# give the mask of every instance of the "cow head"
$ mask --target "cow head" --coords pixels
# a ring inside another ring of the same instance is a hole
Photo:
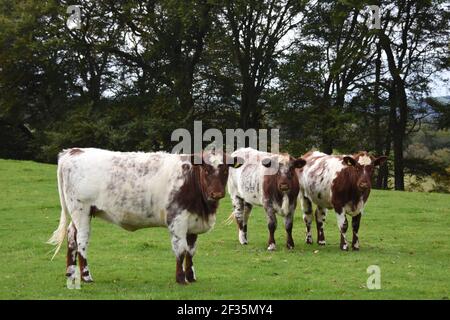
[[[279,192],[283,193],[287,193],[292,189],[294,185],[298,185],[298,181],[296,176],[295,169],[303,167],[306,163],[305,159],[299,158],[294,158],[288,155],[273,155],[275,156],[268,157],[262,160],[262,165],[267,168],[271,168],[271,172],[275,179],[276,186]]]
[[[196,164],[201,161],[191,161],[198,173],[197,178],[204,197],[208,201],[217,201],[225,196],[225,188],[228,177],[228,170],[230,166],[237,168],[243,164],[244,160],[238,157],[231,157],[224,154],[216,154],[208,152],[203,153],[203,160],[200,164]]]
[[[386,161],[387,157],[383,156],[376,158],[364,151],[356,154],[352,156],[343,156],[343,163],[347,166],[351,168],[352,175],[357,188],[360,193],[364,193],[371,189],[371,180],[375,166],[380,166]]]

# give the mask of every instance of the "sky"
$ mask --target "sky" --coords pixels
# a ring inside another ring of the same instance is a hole
[[[441,73],[442,77],[446,78],[449,82],[446,83],[436,78],[434,79],[430,85],[431,91],[431,96],[435,97],[444,96],[450,96],[450,71],[445,71]]]

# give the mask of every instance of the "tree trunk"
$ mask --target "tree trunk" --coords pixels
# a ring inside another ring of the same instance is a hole
[[[333,121],[334,121],[333,117],[331,113],[331,99],[329,93],[329,89],[331,85],[331,78],[329,78],[325,84],[325,87],[323,92],[323,96],[319,110],[322,119],[321,130],[322,140],[321,151],[327,154],[331,155],[333,151],[333,144],[334,146],[333,138],[328,131],[328,127],[329,128],[334,126]]]
[[[401,76],[400,71],[396,64],[389,37],[381,33],[380,38],[380,44],[387,55],[388,67],[392,78],[392,82],[390,90],[390,106],[391,110],[390,115],[393,124],[392,128],[394,159],[395,190],[404,190],[404,170],[403,147],[404,138],[406,134],[406,129],[408,110],[407,99],[404,81]]]
[[[256,94],[256,90],[253,85],[251,80],[244,82],[241,94],[240,115],[240,127],[245,130],[250,128],[259,129],[259,118],[257,112],[257,105],[258,95]]]
[[[400,134],[401,133],[398,132],[394,133],[394,142],[393,146],[394,156],[394,168],[395,186],[395,190],[399,190],[403,191],[404,189],[404,170],[403,147],[403,139]]]

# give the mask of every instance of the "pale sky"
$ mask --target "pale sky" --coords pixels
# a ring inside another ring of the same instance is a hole
[[[442,76],[447,79],[448,82],[446,83],[438,79],[432,80],[434,81],[430,84],[431,92],[431,96],[435,97],[444,96],[450,96],[450,71],[444,71],[443,73],[442,71]]]

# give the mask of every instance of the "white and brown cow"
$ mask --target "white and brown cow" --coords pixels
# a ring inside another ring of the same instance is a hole
[[[354,155],[329,155],[316,151],[309,152],[302,157],[308,162],[302,169],[297,170],[300,184],[299,200],[302,204],[303,218],[306,225],[306,243],[312,244],[311,224],[312,220],[312,202],[317,205],[315,214],[318,236],[317,241],[319,245],[325,245],[325,238],[323,228],[327,209],[334,209],[336,213],[338,226],[341,235],[340,246],[341,250],[348,250],[348,245],[346,237],[346,233],[348,226],[346,214],[352,216],[352,227],[353,231],[352,250],[359,250],[358,232],[362,213],[371,189],[371,179],[374,168],[385,162],[386,156],[375,158],[364,151],[358,153]]]
[[[260,151],[250,148],[243,148],[235,151],[232,156],[244,159],[244,164],[238,168],[231,168],[228,180],[228,188],[232,201],[234,209],[232,215],[235,219],[238,225],[239,231],[239,240],[241,244],[247,244],[247,226],[250,213],[253,205],[263,206],[266,213],[269,231],[268,250],[275,250],[275,243],[274,234],[277,225],[276,212],[284,217],[287,236],[287,240],[286,244],[288,248],[294,248],[294,242],[292,236],[293,218],[297,202],[297,198],[299,190],[299,184],[295,174],[295,169],[303,167],[306,161],[300,158],[296,159],[286,154],[274,154]]]
[[[57,245],[55,256],[68,233],[67,274],[70,280],[75,278],[76,261],[78,256],[82,280],[86,282],[93,281],[87,263],[87,254],[90,231],[91,216],[99,217],[130,231],[148,227],[168,227],[172,238],[172,247],[176,257],[176,281],[181,284],[196,281],[192,260],[196,247],[197,235],[209,231],[215,223],[219,199],[224,197],[229,165],[239,166],[236,159],[210,153],[205,153],[201,164],[194,164],[192,156],[160,152],[152,153],[136,153],[118,152],[89,148],[84,149],[74,148],[63,151],[59,156],[57,173],[60,198],[62,208],[60,222],[49,243]],[[70,225],[66,227],[68,215],[71,219]]]

